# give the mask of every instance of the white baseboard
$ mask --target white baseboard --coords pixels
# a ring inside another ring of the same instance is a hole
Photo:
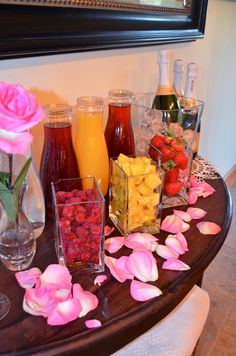
[[[224,179],[226,183],[229,187],[233,185],[236,181],[236,163],[232,168],[224,177]]]

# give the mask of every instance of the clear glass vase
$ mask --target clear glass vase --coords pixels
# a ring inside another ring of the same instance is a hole
[[[165,171],[165,178],[162,202],[164,208],[175,206],[188,204],[188,191],[193,155],[197,139],[197,132],[204,106],[204,102],[196,99],[196,105],[192,107],[184,107],[174,110],[158,110],[149,108],[149,104],[144,100],[143,105],[139,105],[139,116],[133,116],[133,123],[135,136],[136,152],[137,155],[147,154]],[[150,99],[150,95],[146,98]]]
[[[26,176],[27,184],[26,190],[23,198],[22,205],[22,209],[29,222],[30,222],[33,228],[34,232],[36,238],[40,236],[44,230],[45,222],[45,205],[43,192],[41,183],[34,159],[32,156],[31,147],[25,155],[14,155],[13,174],[15,176],[17,176],[28,158],[31,157],[32,161]],[[8,171],[8,156],[5,152],[0,152],[0,171]]]
[[[25,191],[26,191],[27,183],[25,182],[19,189],[0,189],[0,259],[7,268],[13,271],[19,271],[28,268],[32,261],[36,251],[36,244],[34,230],[24,213],[22,204]]]

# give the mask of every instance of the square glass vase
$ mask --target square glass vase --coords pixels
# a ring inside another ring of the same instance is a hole
[[[181,205],[187,205],[189,198],[189,186],[191,173],[192,163],[199,139],[199,135],[200,121],[205,103],[199,100],[195,100],[195,105],[191,107],[184,107],[174,110],[165,110],[149,109],[153,100],[154,95],[144,96],[144,105],[133,105],[133,114],[132,121],[134,132],[136,151],[137,155],[145,154],[154,160],[165,172],[165,182],[163,188],[163,199],[162,197],[163,208],[168,208]],[[161,136],[162,141],[158,136]]]
[[[146,173],[130,175],[120,166],[117,160],[113,159],[110,160],[110,175],[109,198],[109,217],[121,233],[123,236],[133,232],[144,232],[154,234],[160,232],[160,228],[162,204],[162,190],[164,175],[163,170],[153,161],[146,157],[139,157],[140,160],[144,159],[146,163]],[[134,171],[138,165],[135,166],[134,164]],[[134,159],[130,157],[129,159]]]
[[[98,183],[94,177],[86,177],[82,178],[62,179],[52,184],[52,190],[54,214],[55,247],[59,263],[66,266],[70,269],[82,272],[100,272],[104,271],[104,236],[105,202],[104,198],[100,190]]]

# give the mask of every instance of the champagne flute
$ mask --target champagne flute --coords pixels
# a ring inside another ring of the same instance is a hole
[[[0,320],[4,318],[8,313],[10,308],[10,301],[8,297],[4,294],[0,292]]]

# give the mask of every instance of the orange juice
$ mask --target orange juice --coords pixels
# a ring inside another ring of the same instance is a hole
[[[75,149],[79,166],[81,177],[91,176],[96,178],[100,186],[101,191],[104,196],[108,192],[109,176],[109,161],[107,148],[103,130],[103,102],[101,98],[95,97],[82,97],[78,99],[78,115],[77,136],[75,142]]]

